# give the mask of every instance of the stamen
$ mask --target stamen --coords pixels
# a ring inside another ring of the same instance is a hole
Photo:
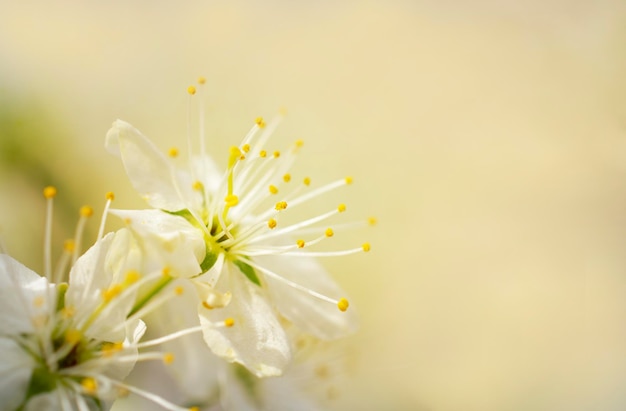
[[[82,238],[85,226],[87,219],[93,215],[93,209],[89,206],[82,206],[79,211],[80,217],[77,226],[74,240],[75,246],[72,258],[72,266],[76,261],[80,254],[81,248]]]
[[[268,153],[264,150],[262,150],[259,152],[259,156],[262,158],[266,158],[267,154]]]
[[[325,236],[328,237],[332,237],[334,234],[333,230],[331,228],[327,228],[325,232]]]
[[[270,219],[267,224],[270,229],[274,229],[277,225],[277,223],[275,219]]]
[[[300,239],[299,240],[298,239],[296,243],[298,247],[299,248],[303,248],[305,245],[305,241]]]
[[[53,282],[58,283],[63,281],[63,274],[66,270],[75,248],[75,242],[71,239],[69,239],[64,242],[63,253],[59,260],[58,260],[53,279]]]
[[[260,128],[264,128],[266,125],[265,121],[264,121],[263,117],[257,117],[255,120],[256,125]]]
[[[235,323],[234,319],[229,317],[224,320],[224,325],[227,327],[232,327],[236,324]]]
[[[278,190],[276,186],[272,185],[270,185],[269,188],[269,192],[274,195],[278,193]]]
[[[175,358],[175,357],[173,353],[165,353],[163,356],[163,360],[164,364],[169,365],[174,362]]]
[[[172,158],[174,158],[178,157],[179,153],[179,152],[178,148],[174,147],[171,147],[168,151],[168,156]]]
[[[291,180],[291,175],[289,174],[285,174],[283,177],[283,181],[286,183],[290,182]]]
[[[306,287],[287,279],[271,271],[256,264],[251,261],[247,261],[248,264],[267,275],[280,281],[281,281],[295,289],[299,290],[307,294],[319,299],[336,305],[339,307],[341,300],[336,300],[318,292],[310,289]]]
[[[347,299],[343,298],[341,298],[338,303],[337,305],[340,311],[344,312],[348,309],[349,305],[349,303]]]
[[[287,202],[283,201],[281,201],[277,203],[276,202],[275,209],[278,211],[284,210],[286,209],[288,205]]]
[[[166,342],[179,338],[186,335],[202,331],[202,326],[197,326],[178,331],[174,333],[152,340],[143,342],[136,344],[137,349],[142,349],[148,347],[159,345]]]
[[[303,182],[305,186],[309,186],[311,183],[311,179],[309,177],[305,177],[303,180]]]
[[[141,397],[150,401],[164,409],[170,411],[199,411],[198,407],[193,407],[187,408],[178,406],[168,401],[164,398],[158,395],[118,381],[108,378],[106,378],[110,383],[116,386],[126,390],[135,394]]]
[[[377,224],[377,219],[374,217],[369,217],[368,220],[368,224],[371,226],[373,226]]]
[[[95,395],[97,392],[98,386],[97,382],[94,378],[90,377],[85,377],[87,378],[83,378],[81,382],[81,386],[85,392],[87,394],[91,396]]]
[[[96,242],[102,239],[102,238],[104,234],[104,229],[110,206],[115,197],[113,192],[107,192],[105,196],[106,200],[105,206],[103,212]]]
[[[43,191],[44,198],[46,199],[46,219],[45,226],[44,249],[44,269],[45,277],[50,281],[52,281],[51,245],[53,210],[53,198],[56,196],[57,192],[56,188],[52,186],[46,186]]]

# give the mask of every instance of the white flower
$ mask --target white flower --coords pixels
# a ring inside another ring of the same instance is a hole
[[[299,184],[292,180],[289,170],[302,143],[298,141],[291,149],[283,153],[266,151],[265,145],[277,123],[266,125],[260,118],[240,145],[230,149],[227,171],[221,173],[202,148],[200,155],[191,155],[187,168],[177,168],[174,158],[179,151],[171,149],[169,158],[157,150],[154,144],[129,124],[119,120],[115,122],[106,137],[107,150],[121,157],[132,185],[155,210],[126,211],[114,210],[151,250],[165,250],[180,257],[178,264],[185,267],[172,275],[191,279],[198,288],[203,302],[198,308],[206,342],[215,353],[229,361],[241,363],[258,376],[279,375],[290,359],[290,349],[284,332],[274,313],[275,309],[305,332],[323,339],[336,339],[354,331],[357,326],[357,319],[342,291],[313,257],[345,255],[369,250],[369,244],[347,250],[333,251],[315,251],[316,244],[325,242],[344,226],[329,227],[320,225],[346,209],[344,204],[337,205],[322,213],[292,224],[282,224],[282,216],[290,210],[329,191],[352,183],[352,178],[345,178],[317,188],[312,188],[308,176]],[[186,262],[177,246],[183,242],[177,235],[186,236],[188,244]],[[200,253],[200,238],[205,251]],[[163,251],[148,251],[155,256]]]
[[[139,342],[146,329],[144,323],[138,317],[145,307],[138,307],[138,291],[141,285],[154,280],[150,275],[139,276],[140,255],[132,252],[132,237],[126,229],[105,236],[76,261],[69,272],[69,284],[53,284],[5,254],[0,254],[0,376],[3,382],[0,391],[0,403],[8,410],[93,410],[107,409],[116,398],[130,391],[148,398],[166,409],[179,411],[186,410],[162,399],[156,395],[128,385],[122,382],[138,361],[155,360],[172,361],[171,355],[154,352],[139,353],[140,348],[156,344],[153,342]],[[163,276],[160,272],[152,276]]]

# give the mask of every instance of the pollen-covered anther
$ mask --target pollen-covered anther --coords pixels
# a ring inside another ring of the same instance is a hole
[[[261,150],[259,153],[259,155],[261,158],[265,158],[267,156],[267,152],[265,150]]]
[[[297,148],[301,148],[304,144],[304,141],[300,139],[299,139],[295,141],[295,145]]]
[[[75,308],[72,306],[66,306],[61,309],[61,314],[63,318],[67,319],[72,318],[75,314]]]
[[[200,76],[197,81],[199,83],[197,84],[204,85],[206,82],[206,78],[202,76]]]
[[[195,181],[192,185],[192,188],[197,191],[203,191],[204,187],[203,183],[199,181]]]
[[[173,353],[165,353],[163,356],[163,360],[164,364],[168,365],[173,363],[175,359],[175,357]]]
[[[353,183],[353,178],[349,176],[345,178],[345,182],[348,186],[349,185]]]
[[[101,351],[103,356],[108,357],[110,357],[116,353],[122,351],[123,349],[123,342],[116,342],[114,343],[107,343],[103,344]]]
[[[278,188],[276,186],[272,185],[270,185],[269,188],[269,192],[272,194],[277,194],[278,192]]]
[[[115,198],[115,194],[112,192],[110,191],[105,194],[105,196],[106,200],[113,201]]]
[[[200,408],[196,406],[192,406],[194,407],[191,407],[187,410],[190,411],[200,411]]]
[[[184,293],[184,288],[182,286],[178,286],[174,288],[174,293],[178,296],[183,295]]]
[[[93,214],[93,208],[89,206],[86,205],[86,206],[81,207],[79,212],[82,217],[91,217]]]
[[[98,387],[97,381],[94,378],[90,377],[86,377],[81,380],[81,386],[87,395],[94,395],[97,393]]]
[[[344,312],[348,309],[349,305],[349,303],[347,299],[346,298],[342,298],[338,301],[337,306],[340,311]]]
[[[194,86],[189,86],[187,89],[188,94],[191,95],[195,95],[196,91],[196,87]]]
[[[202,302],[203,307],[204,307],[209,310],[211,310],[215,308],[216,307],[214,307],[207,302],[205,301]]]
[[[266,124],[263,118],[264,117],[257,117],[255,120],[255,122],[259,128],[264,128]]]
[[[124,281],[124,286],[128,286],[136,282],[141,278],[141,274],[135,270],[131,270],[126,273]]]
[[[303,180],[303,182],[305,186],[309,186],[311,183],[311,179],[309,177],[305,177]]]
[[[374,217],[369,217],[367,221],[368,223],[368,225],[373,226],[377,224],[377,219]]]
[[[63,248],[66,253],[70,254],[74,252],[75,247],[75,243],[73,239],[68,239],[64,241],[64,243]]]
[[[48,199],[53,198],[55,197],[57,193],[57,189],[53,186],[48,186],[44,188],[43,192],[44,198]]]
[[[73,345],[77,343],[81,340],[82,336],[82,334],[79,330],[73,329],[71,329],[65,332],[64,338],[65,342],[66,342]]]
[[[117,296],[123,291],[123,287],[119,284],[113,284],[112,286],[107,289],[102,291],[102,297],[105,302],[109,302]]]
[[[230,327],[234,326],[235,322],[233,318],[229,317],[224,320],[224,326],[229,327]]]
[[[233,194],[232,194],[225,196],[225,201],[227,206],[229,207],[233,207],[237,205],[239,202],[239,200],[237,196]]]
[[[250,146],[249,144],[245,144],[242,146],[242,150],[244,153],[248,153],[250,150]]]
[[[338,212],[345,212],[346,210],[346,205],[343,203],[341,203],[337,208]]]
[[[281,154],[280,151],[274,151],[273,156],[275,158],[279,158]]]
[[[161,272],[163,277],[170,277],[171,273],[171,268],[169,267],[164,267]]]
[[[370,243],[365,242],[362,246],[363,251],[365,252],[369,252],[371,248]]]
[[[334,230],[333,232],[332,228],[327,228],[325,231],[325,236],[328,237],[332,237],[334,234]]]
[[[276,203],[275,208],[278,211],[284,210],[286,209],[288,205],[287,202],[283,201],[281,201]]]
[[[290,182],[291,180],[291,175],[289,174],[285,174],[283,177],[283,181],[286,183]]]
[[[298,239],[296,243],[298,247],[299,248],[304,248],[305,244],[305,241],[300,239],[299,240]]]
[[[277,221],[274,219],[270,219],[267,224],[270,229],[274,229],[277,225]]]
[[[171,147],[168,151],[168,156],[172,158],[174,158],[178,157],[179,153],[179,152],[178,148],[174,147]]]

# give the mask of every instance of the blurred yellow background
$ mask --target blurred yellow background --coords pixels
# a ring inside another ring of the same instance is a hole
[[[207,127],[212,153],[224,165],[227,147],[239,142],[257,115],[271,116],[283,105],[290,112],[277,134],[277,142],[303,137],[306,148],[297,167],[322,181],[353,174],[356,184],[341,193],[355,219],[375,214],[380,224],[372,230],[352,234],[354,241],[371,240],[372,253],[324,262],[351,296],[362,317],[362,331],[351,340],[358,353],[358,365],[338,401],[338,409],[389,410],[626,410],[626,63],[626,6],[620,1],[571,2],[558,0],[521,2],[420,0],[383,2],[191,1],[180,4],[162,1],[0,2],[0,236],[10,254],[41,272],[44,207],[41,190],[47,183],[59,186],[55,226],[56,252],[62,239],[72,235],[79,207],[86,202],[101,211],[106,191],[114,190],[117,208],[144,207],[129,185],[119,160],[104,152],[104,135],[116,117],[132,123],[165,149],[174,141],[184,147],[188,108],[186,86],[200,75],[207,77]],[[97,223],[90,223],[92,239]]]

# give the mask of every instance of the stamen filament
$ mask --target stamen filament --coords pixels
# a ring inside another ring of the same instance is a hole
[[[202,331],[202,327],[200,325],[195,327],[187,328],[160,338],[148,341],[142,342],[135,345],[139,349],[144,348],[161,344],[180,337],[197,332]]]

